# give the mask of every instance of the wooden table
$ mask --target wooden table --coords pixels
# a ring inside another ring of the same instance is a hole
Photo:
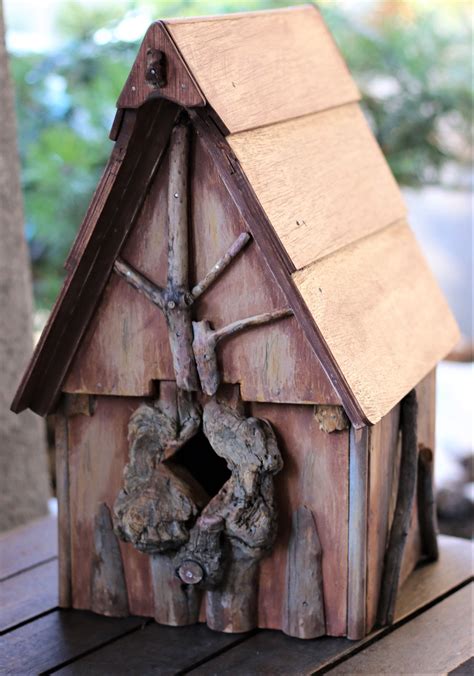
[[[396,622],[390,629],[375,632],[362,641],[353,642],[340,638],[327,638],[305,641],[289,638],[279,632],[263,630],[244,635],[227,635],[213,632],[204,625],[176,628],[163,627],[146,618],[110,619],[82,611],[59,610],[57,603],[57,555],[55,518],[48,517],[0,536],[0,617],[2,633],[0,651],[0,674],[21,674],[58,673],[64,674],[174,674],[252,676],[258,674],[284,674],[290,676],[315,673],[352,674],[474,674],[472,643],[472,574],[473,550],[470,542],[445,536],[440,537],[440,560],[435,564],[419,567],[403,586],[398,602]]]

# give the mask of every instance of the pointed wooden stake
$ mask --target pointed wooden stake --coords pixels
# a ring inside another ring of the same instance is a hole
[[[119,543],[114,533],[110,511],[106,504],[102,502],[95,520],[94,543],[94,554],[92,566],[91,589],[91,610],[99,614],[117,617],[129,616],[129,610],[127,590]]]
[[[313,515],[305,505],[293,512],[292,527],[288,550],[286,581],[287,596],[285,602],[282,629],[288,635],[299,638],[308,639],[319,637],[326,633],[322,570],[322,550]]]

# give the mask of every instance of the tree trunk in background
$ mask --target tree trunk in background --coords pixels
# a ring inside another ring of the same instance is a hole
[[[8,529],[45,514],[47,510],[47,501],[50,493],[47,463],[44,422],[30,411],[17,415],[10,412],[9,407],[20,378],[32,351],[32,295],[28,253],[23,233],[23,213],[19,174],[19,163],[16,142],[16,131],[13,90],[9,75],[6,48],[2,4],[0,0],[0,309],[0,531]]]

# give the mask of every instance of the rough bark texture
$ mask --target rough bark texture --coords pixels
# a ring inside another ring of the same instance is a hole
[[[114,533],[110,511],[106,504],[102,502],[95,520],[94,541],[94,555],[91,579],[91,609],[95,612],[106,615],[120,617],[129,615],[129,609],[126,582],[119,544]]]
[[[377,617],[378,625],[384,626],[393,622],[402,561],[416,490],[418,453],[417,444],[417,415],[418,409],[416,391],[412,390],[401,402],[401,409],[400,422],[402,437],[402,443],[398,490],[395,511],[390,532],[388,546],[386,550]]]
[[[350,423],[348,418],[341,406],[329,405],[317,405],[315,408],[315,416],[319,424],[320,429],[328,433],[349,429]]]
[[[138,550],[149,553],[156,553],[177,549],[188,541],[190,527],[209,498],[185,468],[164,461],[186,442],[188,432],[194,433],[199,425],[199,418],[192,418],[191,430],[187,427],[180,428],[178,420],[163,412],[158,403],[155,407],[144,403],[132,415],[129,425],[130,458],[124,470],[124,485],[117,498],[114,507],[116,533],[124,540],[131,542]]]
[[[18,416],[10,412],[9,408],[18,383],[18,379],[25,367],[32,350],[32,297],[28,255],[23,233],[23,216],[19,174],[19,164],[16,143],[16,131],[12,85],[10,80],[4,38],[3,15],[0,1],[0,238],[0,302],[2,309],[0,325],[0,426],[2,437],[0,457],[0,531],[11,528],[46,513],[50,490],[47,465],[44,422],[28,411]]]
[[[285,308],[238,320],[217,330],[211,330],[209,322],[204,320],[200,322],[193,322],[193,349],[202,389],[205,394],[212,396],[216,394],[220,383],[220,376],[217,363],[216,347],[219,341],[238,332],[254,326],[265,324],[292,315],[292,311]]]
[[[258,562],[271,548],[276,536],[277,524],[273,477],[282,467],[282,460],[272,428],[268,422],[243,415],[212,398],[204,407],[203,430],[215,452],[227,462],[232,475],[211,501],[188,471],[172,462],[174,453],[198,431],[201,421],[200,411],[195,403],[193,391],[200,387],[205,394],[215,396],[220,381],[215,350],[218,341],[239,331],[290,315],[291,309],[278,310],[238,320],[213,332],[207,321],[191,323],[191,306],[216,280],[250,239],[242,232],[227,251],[192,290],[188,289],[189,248],[187,214],[187,166],[189,150],[189,126],[182,120],[174,128],[171,140],[168,200],[168,271],[166,288],[159,287],[121,259],[114,266],[116,273],[163,311],[166,319],[177,389],[177,403],[156,402],[153,406],[143,403],[132,415],[129,425],[130,460],[124,471],[124,485],[115,502],[115,528],[118,535],[142,552],[153,554],[154,602],[156,620],[166,624],[186,624],[198,619],[199,589],[210,589],[208,601],[209,627],[226,631],[246,631],[257,625]]]
[[[284,632],[294,637],[307,639],[319,637],[326,633],[322,570],[322,549],[315,522],[312,512],[307,507],[303,506],[293,512],[291,537],[289,542],[286,577],[287,583],[286,587],[287,591],[282,628]]]

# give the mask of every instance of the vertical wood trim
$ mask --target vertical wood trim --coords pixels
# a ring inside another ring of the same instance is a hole
[[[56,477],[56,488],[58,504],[58,546],[59,568],[59,607],[68,608],[72,606],[71,565],[71,534],[69,489],[68,424],[67,418],[62,411],[58,411],[55,416]]]
[[[369,431],[368,426],[358,430],[351,426],[350,434],[349,455],[349,513],[348,558],[348,598],[347,637],[354,640],[364,637],[366,622],[367,551],[367,541],[368,529],[367,525],[368,505],[368,461]]]

